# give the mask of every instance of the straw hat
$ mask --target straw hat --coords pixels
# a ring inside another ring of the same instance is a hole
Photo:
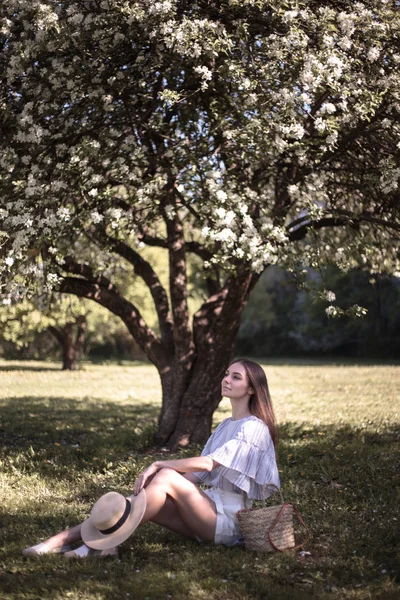
[[[81,526],[81,536],[84,543],[90,548],[102,550],[117,546],[127,539],[134,531],[140,523],[146,508],[146,498],[145,491],[143,488],[137,496],[132,495],[126,498],[123,495],[116,492],[109,492],[102,496],[93,506],[90,516]]]

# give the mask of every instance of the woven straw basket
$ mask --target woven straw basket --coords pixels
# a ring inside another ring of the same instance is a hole
[[[237,513],[240,527],[244,538],[246,550],[265,552],[281,551],[289,549],[296,549],[301,547],[307,542],[309,535],[308,529],[296,507],[293,504],[285,503],[281,492],[277,486],[269,482],[266,486],[274,487],[279,493],[282,501],[280,505],[267,507],[267,506],[244,509]],[[294,514],[307,531],[307,537],[303,542],[297,545],[295,543],[293,519]]]

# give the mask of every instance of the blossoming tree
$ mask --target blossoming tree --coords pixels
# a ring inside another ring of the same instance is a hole
[[[213,413],[220,400],[220,380],[231,356],[243,307],[261,272],[273,263],[299,270],[331,260],[345,268],[357,261],[376,270],[398,270],[399,192],[400,33],[397,1],[387,0],[298,0],[228,0],[217,2],[174,0],[4,0],[0,8],[1,47],[0,112],[2,127],[0,170],[1,202],[0,223],[3,260],[3,293],[15,297],[26,293],[33,278],[64,292],[96,301],[120,317],[159,372],[164,394],[156,442],[173,447],[203,441],[209,432]],[[148,326],[136,305],[121,292],[112,276],[116,257],[131,267],[149,288],[158,317],[158,331]],[[187,255],[194,254],[205,276],[208,294],[191,320],[188,307]],[[163,247],[169,256],[169,287],[163,286],[155,268],[139,251],[145,245]]]
[[[87,316],[89,312],[83,313],[84,301],[74,298],[75,302],[68,302],[66,297],[60,296],[51,299],[50,305],[43,304],[43,298],[24,298],[12,303],[10,298],[5,299],[0,315],[0,346],[3,341],[21,350],[29,348],[29,344],[38,339],[44,352],[52,349],[48,344],[43,344],[43,338],[45,331],[49,332],[58,343],[62,354],[62,370],[72,370],[76,368],[77,360],[83,355],[88,327]]]

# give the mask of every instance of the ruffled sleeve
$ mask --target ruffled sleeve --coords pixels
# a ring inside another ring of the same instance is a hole
[[[245,492],[249,498],[260,500],[264,499],[274,492],[274,488],[264,488],[267,483],[271,482],[280,487],[279,475],[275,457],[274,446],[267,426],[260,420],[255,417],[244,421],[243,426],[238,429],[233,437],[221,446],[206,454],[221,465],[218,469],[220,476],[228,480],[236,487]]]

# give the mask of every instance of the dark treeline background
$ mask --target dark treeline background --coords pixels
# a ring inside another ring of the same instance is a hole
[[[328,317],[325,310],[329,303],[304,290],[299,290],[293,281],[291,274],[277,268],[271,268],[266,271],[255,289],[244,312],[237,347],[238,353],[261,357],[276,356],[323,355],[374,358],[400,358],[400,279],[390,276],[371,274],[358,269],[345,273],[331,266],[322,272],[310,271],[308,279],[316,290],[334,290],[336,298],[333,304],[346,309],[357,303],[367,309],[367,314],[359,319],[346,316],[335,318]]]
[[[236,355],[264,358],[273,357],[338,357],[382,359],[400,359],[400,278],[368,273],[359,269],[344,273],[336,268],[330,267],[322,272],[309,270],[308,283],[315,291],[334,290],[337,299],[332,303],[345,310],[356,303],[367,309],[367,314],[361,318],[351,318],[347,316],[336,318],[328,317],[325,310],[330,303],[305,289],[299,289],[290,273],[274,267],[266,271],[254,289],[243,315],[236,348]],[[95,326],[89,327],[79,357],[95,361],[110,360],[146,360],[144,355],[122,323],[112,326],[98,318]],[[9,359],[59,359],[63,351],[50,330],[41,328],[27,343],[22,345],[0,336],[0,356]]]

